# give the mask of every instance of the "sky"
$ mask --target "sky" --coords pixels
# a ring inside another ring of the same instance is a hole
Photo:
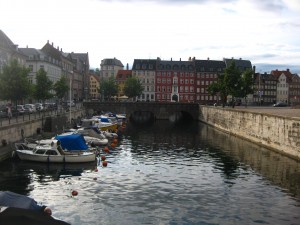
[[[50,0],[0,0],[0,29],[16,44],[23,48],[27,47],[41,49],[48,41],[65,52],[88,53],[91,68],[99,68],[102,59],[115,57],[121,61],[125,67],[127,63],[132,66],[134,59],[155,59],[159,57],[163,60],[186,60],[190,57],[201,59],[222,60],[226,58],[246,59],[251,61],[253,66],[263,64],[300,66],[300,0]]]

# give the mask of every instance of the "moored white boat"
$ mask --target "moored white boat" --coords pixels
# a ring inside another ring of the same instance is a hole
[[[22,160],[34,161],[38,162],[57,163],[78,163],[91,162],[96,160],[96,153],[88,151],[88,147],[85,142],[86,141],[81,140],[82,136],[78,134],[76,138],[73,134],[72,140],[70,138],[67,142],[55,139],[49,140],[49,139],[42,142],[37,143],[35,147],[34,145],[29,146],[25,143],[15,143],[17,157],[18,156]]]

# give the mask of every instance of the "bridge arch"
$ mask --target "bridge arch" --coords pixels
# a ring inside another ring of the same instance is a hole
[[[152,115],[156,120],[168,120],[173,117],[177,118],[184,116],[188,116],[194,120],[198,120],[199,112],[199,105],[194,103],[167,102],[84,102],[83,104],[88,114],[96,114],[102,112],[108,112],[108,111],[116,113],[122,113],[127,115],[127,117],[134,115],[136,116],[140,114],[142,118],[147,115],[150,116]]]

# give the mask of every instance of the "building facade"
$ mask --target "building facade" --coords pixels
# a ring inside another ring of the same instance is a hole
[[[100,79],[98,75],[94,74],[90,74],[89,77],[89,98],[91,99],[95,99],[99,100],[100,98],[100,92],[99,94],[100,86]]]
[[[126,79],[131,78],[132,76],[132,70],[129,70],[127,65],[127,69],[125,70],[119,70],[117,74],[116,81],[116,82],[118,86],[118,94],[117,98],[120,99],[120,97],[125,98],[126,98],[124,91],[124,88]]]
[[[106,80],[110,78],[112,75],[115,79],[116,78],[118,71],[123,69],[124,67],[124,66],[121,61],[115,58],[109,58],[101,60],[100,69],[100,80]]]
[[[156,68],[157,60],[149,59],[135,59],[133,64],[132,71],[132,76],[138,78],[140,81],[144,90],[142,94],[143,95],[138,96],[136,100],[139,101],[154,101],[156,100],[155,95],[156,91],[155,90],[155,84]]]

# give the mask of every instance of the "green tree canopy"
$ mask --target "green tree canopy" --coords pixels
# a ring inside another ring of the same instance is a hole
[[[117,86],[115,78],[112,75],[109,79],[101,81],[100,85],[100,89],[99,90],[102,96],[103,93],[105,99],[109,99],[113,96],[116,96],[118,93],[118,86]]]
[[[10,100],[16,103],[21,102],[29,96],[31,95],[32,87],[32,86],[29,81],[28,77],[30,70],[19,64],[18,64],[17,60],[12,60],[8,65],[4,65],[3,68],[2,72],[0,72],[0,98],[3,100]]]
[[[127,79],[126,79],[124,87],[124,91],[125,95],[129,97],[129,98],[136,97],[141,95],[144,89],[139,79],[135,77],[131,77]]]
[[[224,106],[226,104],[228,95],[230,95],[234,98],[238,97],[245,98],[249,94],[253,93],[253,73],[251,70],[247,70],[243,73],[237,68],[234,59],[229,66],[225,69],[223,74],[219,74],[216,82],[208,86],[208,93],[212,95],[219,95]]]
[[[53,84],[51,80],[47,77],[47,73],[44,69],[40,69],[37,73],[36,78],[36,84],[34,90],[34,97],[39,101],[46,102],[44,101],[53,97],[53,94],[50,92],[52,89]]]
[[[63,99],[64,97],[67,93],[69,89],[69,87],[67,83],[67,80],[65,76],[63,76],[55,83],[53,88],[55,92],[57,97],[59,98],[57,99]]]

